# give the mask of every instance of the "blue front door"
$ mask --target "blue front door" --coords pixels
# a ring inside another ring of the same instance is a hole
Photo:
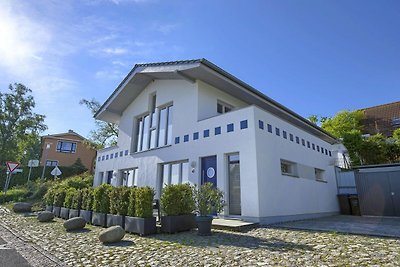
[[[201,173],[201,183],[203,184],[208,182],[212,183],[216,188],[217,186],[217,157],[215,156],[208,156],[210,157],[206,157],[202,158],[201,164],[202,168]]]

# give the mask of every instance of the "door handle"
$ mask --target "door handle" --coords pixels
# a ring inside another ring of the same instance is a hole
[[[391,192],[391,195],[394,196],[396,194],[393,192]]]

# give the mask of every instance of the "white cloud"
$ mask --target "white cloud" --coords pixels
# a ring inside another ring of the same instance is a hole
[[[124,74],[120,71],[115,69],[110,69],[112,70],[105,70],[97,71],[95,75],[96,78],[102,80],[120,80],[124,78]]]
[[[104,52],[105,54],[114,55],[120,55],[125,54],[129,51],[127,49],[123,48],[116,47],[114,48],[105,48],[100,51]]]
[[[179,26],[176,24],[161,24],[163,25],[158,25],[156,26],[156,30],[164,34],[168,34],[177,28]]]

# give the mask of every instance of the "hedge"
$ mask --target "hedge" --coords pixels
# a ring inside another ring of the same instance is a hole
[[[147,186],[145,187],[140,187],[136,189],[136,203],[135,207],[136,213],[136,217],[146,218],[153,217],[153,202],[154,194],[155,194],[153,189]]]
[[[109,213],[110,209],[109,193],[112,189],[113,188],[111,185],[107,184],[102,184],[94,189],[93,196],[93,210],[94,212],[103,213]]]
[[[168,216],[183,215],[192,213],[195,209],[195,203],[193,193],[193,189],[191,185],[187,184],[180,184],[176,185],[167,185],[163,190],[160,201],[161,201],[161,208],[164,214]]]
[[[82,208],[83,210],[92,211],[93,209],[93,188],[85,188],[83,189],[82,190]]]
[[[110,202],[110,212],[111,214],[120,215],[127,215],[127,213],[129,202],[129,188],[127,187],[115,187],[110,190],[109,194]]]

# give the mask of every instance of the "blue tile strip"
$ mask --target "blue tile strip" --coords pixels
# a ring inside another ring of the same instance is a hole
[[[242,120],[244,121],[240,121],[240,129],[244,129],[248,128],[248,121],[246,120]]]
[[[234,125],[235,124],[231,123],[227,125],[227,132],[233,132],[234,130]]]
[[[221,127],[216,127],[215,130],[215,135],[217,135],[221,134]]]

